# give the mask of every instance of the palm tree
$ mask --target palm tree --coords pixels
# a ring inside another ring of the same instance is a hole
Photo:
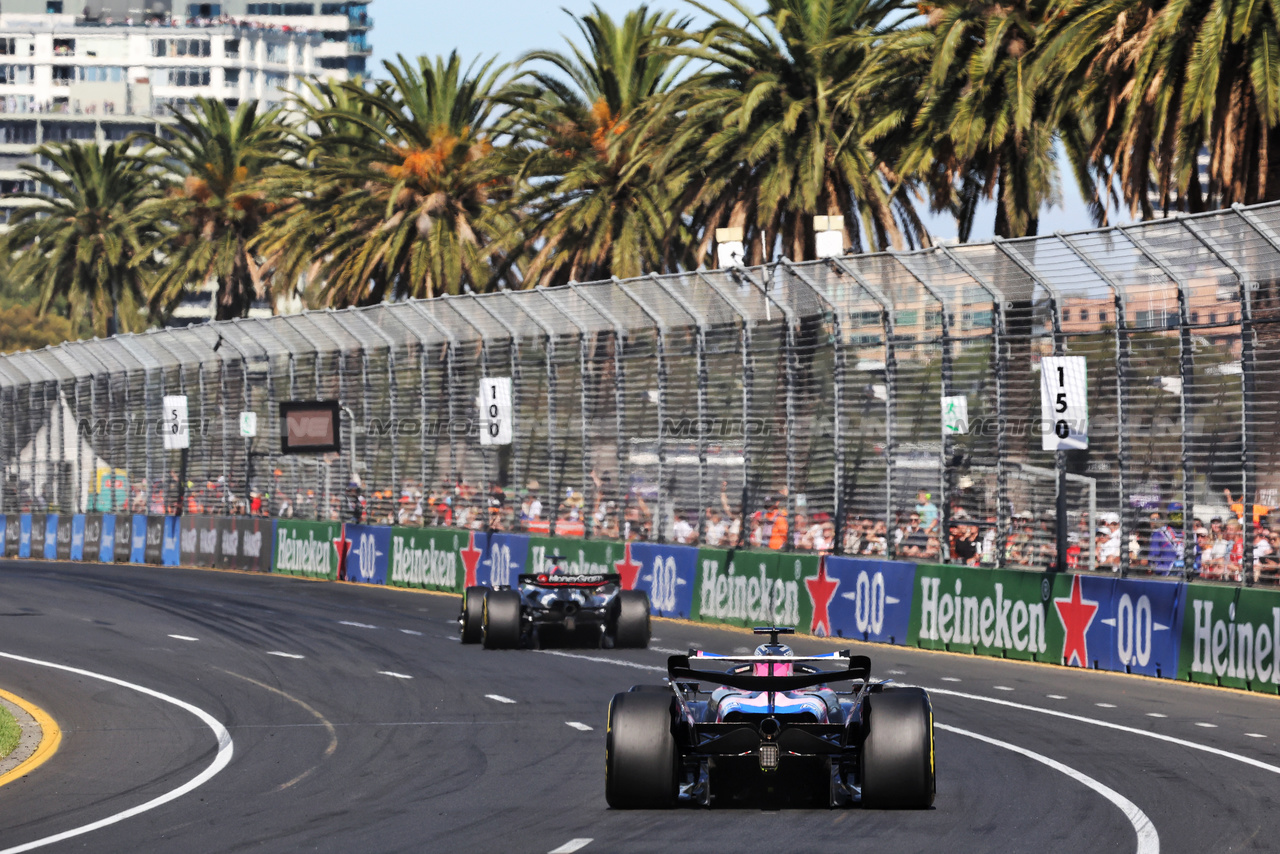
[[[669,50],[684,40],[678,31],[688,26],[691,19],[675,20],[674,13],[651,13],[645,5],[627,13],[620,25],[596,5],[590,14],[573,19],[586,45],[570,44],[570,53],[534,50],[520,58],[527,70],[503,92],[503,100],[514,108],[507,128],[517,142],[510,154],[519,162],[517,175],[525,188],[518,201],[525,217],[533,222],[526,230],[528,245],[537,248],[525,271],[526,282],[543,285],[614,276],[630,277],[671,267],[685,242],[675,231],[682,230],[665,185],[636,151],[645,144],[663,140],[671,128],[645,126],[658,97],[670,90],[685,63]]]
[[[891,152],[908,106],[866,88],[878,62],[874,46],[895,25],[894,16],[905,8],[899,0],[771,0],[762,15],[753,14],[738,0],[725,0],[742,24],[721,15],[704,31],[693,36],[699,45],[680,51],[707,66],[681,83],[667,108],[679,112],[679,128],[664,147],[653,147],[659,168],[672,175],[700,241],[696,257],[705,259],[716,226],[744,227],[749,263],[766,261],[777,243],[793,259],[813,258],[812,215],[844,215],[846,246],[882,248],[911,246],[928,240],[905,186],[890,167]],[[693,3],[711,15],[712,9]]]
[[[885,45],[887,51],[912,54],[926,63],[921,73],[920,108],[914,120],[913,133],[900,166],[902,172],[930,184],[933,209],[956,213],[961,240],[969,239],[978,198],[996,199],[995,234],[1003,238],[1037,234],[1040,208],[1059,200],[1055,150],[1059,115],[1040,78],[1030,71],[1046,4],[1038,0],[1011,3],[993,3],[988,0],[946,0],[938,5],[921,5],[927,22],[895,34]]]
[[[1074,110],[1087,118],[1080,155],[1094,170],[1099,206],[1106,204],[1115,184],[1131,213],[1151,218],[1157,209],[1198,211],[1239,203],[1248,204],[1280,198],[1280,33],[1274,6],[1233,0],[1181,3],[1151,0],[1058,0],[1049,7],[1041,74],[1057,83]],[[1202,178],[1199,162],[1202,152],[1208,152],[1207,174]]]
[[[19,167],[28,179],[49,188],[53,193],[21,192],[6,197],[31,202],[16,209],[4,239],[4,255],[16,255],[11,272],[13,278],[34,283],[39,314],[64,301],[71,319],[87,315],[94,330],[104,325],[107,336],[120,331],[122,318],[126,326],[133,329],[156,269],[145,249],[155,234],[147,219],[135,216],[136,210],[160,194],[153,161],[130,152],[129,142],[118,142],[101,149],[94,143],[45,144],[37,150],[38,160],[48,160],[51,169],[25,163]]]
[[[324,282],[323,298],[330,304],[361,304],[389,298],[425,297],[471,289],[483,292],[503,280],[513,283],[511,246],[519,244],[515,219],[507,208],[503,165],[494,152],[492,118],[497,80],[503,69],[489,62],[463,70],[456,52],[447,58],[419,58],[416,67],[403,57],[384,64],[391,78],[367,88],[354,83],[340,84],[341,95],[310,109],[311,119],[323,131],[309,142],[310,182],[324,190],[302,201],[307,213],[297,221],[298,234],[317,236],[311,251]]]
[[[148,134],[143,137],[160,156],[166,169],[167,195],[147,204],[141,213],[154,222],[162,223],[163,233],[155,246],[164,256],[164,263],[151,291],[152,306],[160,311],[175,302],[187,288],[217,281],[216,318],[220,320],[246,316],[253,300],[271,296],[264,260],[255,256],[250,247],[265,219],[273,213],[275,204],[266,199],[260,181],[269,170],[296,159],[296,149],[280,108],[260,113],[255,101],[239,105],[233,115],[222,101],[198,98],[190,115],[179,113],[163,135]]]

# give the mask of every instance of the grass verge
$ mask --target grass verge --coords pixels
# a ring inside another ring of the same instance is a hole
[[[0,704],[0,758],[7,757],[18,745],[21,734],[21,729],[11,712],[4,706]]]

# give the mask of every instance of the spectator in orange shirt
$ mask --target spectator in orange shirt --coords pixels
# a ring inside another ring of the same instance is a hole
[[[1238,501],[1233,498],[1229,488],[1224,488],[1224,494],[1231,510],[1240,521],[1244,525],[1244,504],[1245,496],[1243,492]],[[1269,506],[1260,504],[1252,504],[1252,519],[1255,526],[1260,524],[1261,520],[1271,512],[1273,508]]]
[[[766,520],[771,526],[769,536],[768,547],[773,550],[781,550],[785,548],[788,534],[787,511],[781,507],[781,499],[774,495],[771,499],[771,509],[766,515]]]

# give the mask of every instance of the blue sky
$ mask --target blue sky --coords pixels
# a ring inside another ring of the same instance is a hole
[[[591,11],[591,0],[394,0],[373,0],[370,9],[376,21],[371,37],[374,47],[374,74],[380,74],[382,59],[392,59],[400,52],[407,56],[445,54],[456,48],[464,59],[498,56],[500,61],[513,61],[527,50],[538,48],[563,49],[564,35],[577,34],[573,23],[562,7],[579,14]],[[1087,211],[1066,169],[1065,157],[1062,157],[1064,206],[1042,211],[1040,233],[1045,234],[1058,230],[1077,230],[1091,227]],[[618,18],[639,4],[639,0],[596,0],[603,10]],[[972,239],[990,239],[995,212],[990,206],[981,214]],[[955,226],[947,217],[930,221],[930,227],[937,237],[955,236]],[[679,8],[678,0],[651,2],[653,8]]]

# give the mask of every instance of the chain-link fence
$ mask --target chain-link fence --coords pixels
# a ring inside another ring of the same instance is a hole
[[[733,270],[689,273],[222,323],[81,342],[0,358],[0,512],[217,512],[314,517],[826,552],[1031,568],[1055,563],[1058,484],[1066,484],[1068,561],[1079,568],[1275,583],[1280,547],[1266,515],[1280,502],[1280,206],[1261,206],[1073,234]],[[1088,450],[1041,451],[1040,359],[1051,354],[1085,356],[1088,367]],[[279,402],[336,399],[343,414],[343,452],[312,457],[280,455],[279,439],[242,437],[238,414],[253,411],[262,425],[277,425]],[[511,377],[515,433],[510,446],[480,444],[479,387],[483,377]],[[174,393],[188,398],[192,441],[185,467],[162,443],[161,398]],[[968,430],[943,433],[943,398],[967,403]]]

